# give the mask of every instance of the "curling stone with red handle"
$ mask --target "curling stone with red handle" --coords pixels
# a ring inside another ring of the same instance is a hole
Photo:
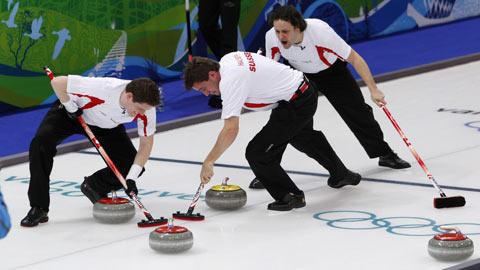
[[[460,232],[459,228],[455,228],[439,227],[447,232],[438,234],[428,241],[428,253],[433,257],[439,260],[444,261],[457,261],[465,259],[471,256],[474,252],[474,248],[473,241]]]

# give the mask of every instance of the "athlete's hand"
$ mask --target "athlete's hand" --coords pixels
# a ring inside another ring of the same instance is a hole
[[[70,111],[65,110],[69,118],[74,119],[72,120],[77,120],[77,118],[83,114],[83,110],[81,108],[77,108],[77,110],[73,112],[68,112]]]
[[[213,169],[213,163],[208,162],[204,162],[202,166],[201,172],[200,175],[201,181],[203,184],[207,184],[210,181],[214,174]]]
[[[83,111],[78,105],[71,100],[68,101],[61,104],[64,108],[69,118],[76,120],[81,114],[82,116]]]
[[[382,105],[386,105],[387,103],[385,100],[385,96],[382,91],[381,92],[378,88],[370,92],[371,96],[371,100],[378,106],[381,107]]]
[[[136,195],[138,195],[138,189],[134,180],[128,179],[126,180],[127,190],[126,188],[125,192],[128,196],[128,197],[132,198],[131,192],[132,194],[132,192]]]

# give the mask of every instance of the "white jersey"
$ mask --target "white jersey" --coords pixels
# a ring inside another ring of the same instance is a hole
[[[266,56],[278,61],[281,56],[287,60],[294,68],[306,73],[317,73],[328,68],[338,59],[345,61],[351,53],[351,47],[326,23],[318,19],[306,19],[307,26],[304,32],[303,40],[300,44],[296,44],[287,49],[285,49],[277,37],[274,28],[270,29],[266,34]]]
[[[99,78],[85,77],[74,75],[68,75],[67,92],[71,100],[79,106],[83,111],[83,118],[87,124],[107,129],[114,128],[121,124],[131,122],[137,119],[138,131],[139,136],[149,136],[155,133],[156,129],[156,111],[154,107],[148,110],[142,115],[139,114],[134,117],[129,116],[127,112],[120,105],[120,96],[126,86],[131,81],[114,78]]]
[[[222,119],[226,119],[234,116],[239,116],[243,107],[254,110],[267,110],[276,107],[278,101],[283,100],[288,101],[303,81],[303,73],[255,53],[245,52],[231,52],[220,59],[220,74],[221,78],[219,87],[222,99]]]

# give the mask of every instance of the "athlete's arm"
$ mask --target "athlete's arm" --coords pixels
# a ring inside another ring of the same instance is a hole
[[[224,120],[224,125],[221,131],[218,136],[217,140],[215,144],[207,156],[203,163],[200,175],[202,183],[206,184],[210,181],[213,174],[213,167],[214,163],[230,146],[234,141],[239,131],[239,116],[233,116]]]
[[[372,101],[376,103],[379,106],[386,103],[385,99],[385,95],[379,90],[377,86],[370,70],[367,64],[363,58],[352,48],[349,56],[347,60],[354,68],[363,80],[367,86],[370,92]]]
[[[70,99],[67,93],[67,85],[68,77],[66,76],[58,76],[51,80],[51,85],[56,95],[60,101],[61,103],[65,103],[69,101]]]
[[[279,61],[281,56],[280,53],[280,52],[276,46],[274,40],[278,38],[274,35],[272,37],[271,32],[271,30],[267,32],[265,36],[265,56],[276,61]],[[275,50],[274,48],[275,46]]]
[[[154,135],[149,135],[151,136],[140,136],[139,143],[139,148],[134,160],[134,164],[136,164],[143,168],[150,156],[154,141]]]

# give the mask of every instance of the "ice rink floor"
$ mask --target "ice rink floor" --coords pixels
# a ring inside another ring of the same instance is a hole
[[[247,191],[248,199],[246,206],[236,211],[226,212],[209,209],[201,199],[195,210],[206,216],[203,222],[176,221],[176,225],[186,226],[194,234],[194,247],[187,252],[174,255],[164,255],[149,249],[148,237],[153,228],[137,228],[136,223],[145,217],[137,208],[136,218],[125,224],[111,225],[99,224],[92,217],[92,205],[78,189],[83,177],[105,165],[93,148],[56,157],[51,179],[51,196],[50,221],[33,228],[23,228],[18,225],[29,209],[27,194],[29,175],[27,163],[0,170],[0,184],[12,218],[13,227],[8,236],[0,242],[0,269],[368,269],[442,269],[457,264],[438,262],[427,254],[427,242],[435,233],[436,225],[447,224],[458,227],[473,240],[476,245],[480,244],[480,165],[480,92],[480,61],[464,65],[378,84],[389,102],[388,108],[447,195],[463,195],[468,203],[462,208],[436,209],[431,205],[438,194],[381,109],[374,107],[374,113],[384,132],[386,140],[397,153],[412,164],[412,168],[397,170],[379,167],[376,159],[370,160],[358,142],[325,98],[320,97],[314,128],[322,130],[346,165],[363,176],[363,180],[357,187],[347,187],[337,190],[327,187],[327,172],[312,160],[288,146],[282,164],[306,195],[307,207],[288,212],[272,212],[265,208],[272,200],[266,191],[248,190],[248,184],[253,177],[244,157],[244,150],[248,142],[267,120],[268,112],[248,113],[240,118],[240,133],[236,141],[218,162],[213,180],[205,189],[218,184],[227,176]],[[174,211],[186,211],[199,184],[200,163],[211,148],[223,123],[218,120],[156,134],[153,154],[145,174],[138,181],[141,200],[154,217],[169,217]],[[480,258],[478,249],[470,259]],[[362,89],[365,97],[370,98],[366,89]]]

